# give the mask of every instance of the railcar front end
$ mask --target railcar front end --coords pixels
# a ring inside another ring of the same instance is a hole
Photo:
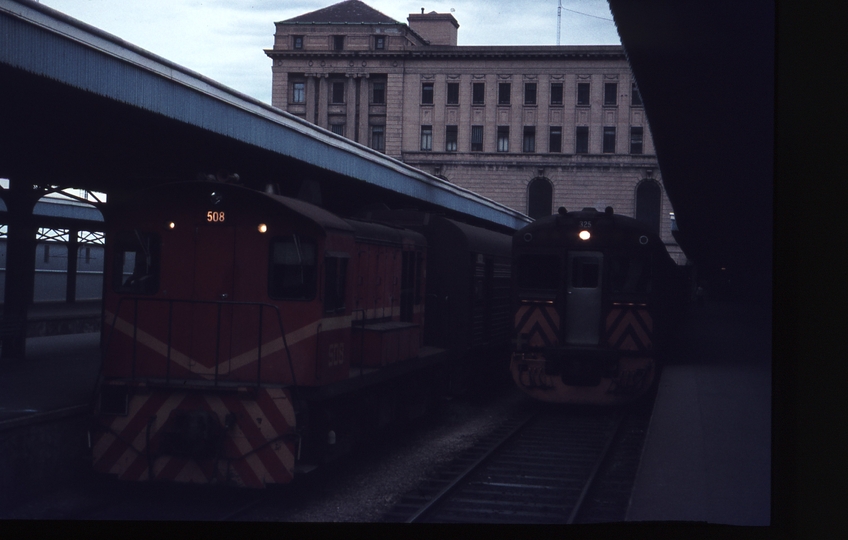
[[[510,367],[513,379],[519,388],[534,398],[546,402],[609,405],[630,401],[645,393],[657,375],[658,352],[663,344],[668,317],[665,287],[675,272],[674,264],[657,234],[631,218],[614,214],[610,207],[603,213],[590,208],[577,212],[564,212],[538,220],[517,232],[513,238],[513,297],[515,309],[514,344]]]

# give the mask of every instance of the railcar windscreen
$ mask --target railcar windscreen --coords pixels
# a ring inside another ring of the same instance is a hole
[[[617,255],[609,257],[609,261],[610,275],[609,273],[611,291],[615,293],[646,293],[650,292],[651,282],[651,272],[650,255],[641,254],[639,255]]]
[[[272,239],[270,246],[269,296],[276,299],[297,299],[302,300],[315,298],[317,276],[316,263],[316,245],[313,240],[302,238],[294,234],[290,236]]]
[[[542,254],[527,254],[522,256],[518,259],[517,268],[517,279],[518,287],[522,289],[547,290],[558,290],[560,286],[561,266],[561,260],[558,255]]]
[[[113,254],[113,287],[115,291],[121,293],[150,295],[158,292],[159,284],[160,250],[160,237],[155,234],[134,230],[120,232],[115,239],[115,246]]]

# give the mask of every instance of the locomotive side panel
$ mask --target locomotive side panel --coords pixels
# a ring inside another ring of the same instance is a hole
[[[356,244],[358,279],[361,284],[357,289],[356,310],[353,315],[351,346],[352,350],[352,366],[377,367],[416,357],[421,343],[421,326],[424,320],[421,298],[424,290],[422,269],[426,260],[425,254],[426,242],[421,235],[382,225],[352,220],[348,222],[358,231]]]

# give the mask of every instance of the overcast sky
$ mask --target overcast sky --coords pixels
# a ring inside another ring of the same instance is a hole
[[[82,21],[266,103],[270,103],[271,87],[271,61],[262,51],[273,46],[274,23],[333,5],[334,0],[41,0],[42,4]],[[367,5],[404,24],[410,13],[431,12],[446,13],[452,11],[459,24],[458,45],[556,45],[558,0],[364,0]],[[562,0],[561,44],[621,44],[606,0]]]

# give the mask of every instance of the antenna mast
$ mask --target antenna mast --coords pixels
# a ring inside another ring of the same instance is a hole
[[[559,0],[558,4],[557,17],[557,46],[561,45],[560,44],[560,36],[561,20],[562,0]]]

